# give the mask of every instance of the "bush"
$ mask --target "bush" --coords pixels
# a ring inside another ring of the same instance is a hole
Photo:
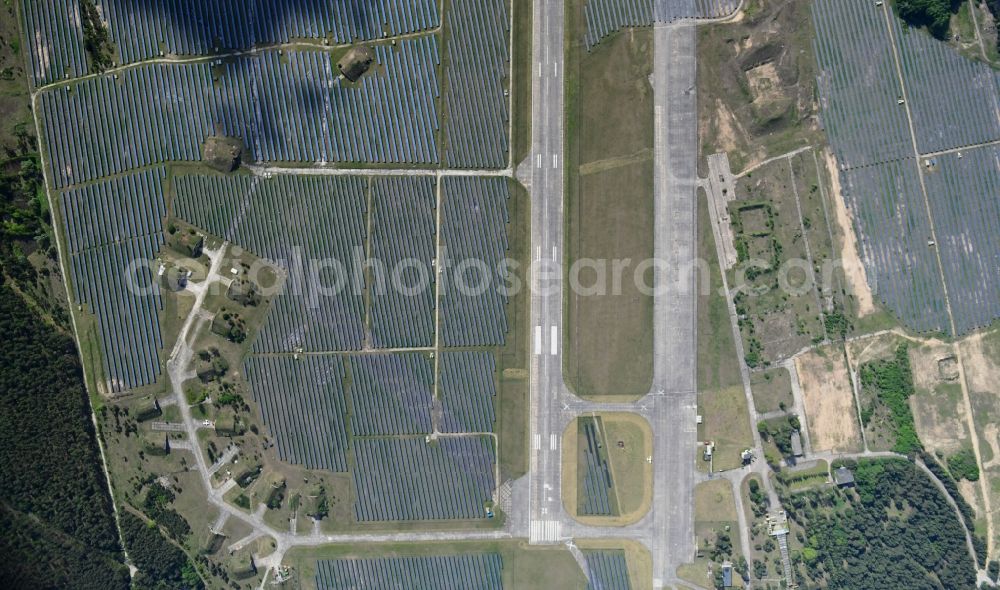
[[[947,459],[947,466],[953,477],[957,480],[965,479],[972,482],[978,481],[980,474],[979,468],[972,449],[966,448],[959,451]]]
[[[900,16],[910,25],[918,27],[926,26],[931,34],[939,39],[945,39],[948,33],[951,14],[957,10],[961,0],[896,0],[896,6]]]

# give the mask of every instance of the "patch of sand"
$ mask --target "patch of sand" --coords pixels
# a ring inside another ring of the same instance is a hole
[[[958,489],[963,498],[973,509],[976,518],[984,518],[983,508],[980,496],[980,491],[978,482],[971,482],[963,479],[957,482]]]
[[[35,49],[36,57],[41,72],[46,72],[50,67],[49,47],[39,29],[35,34]]]
[[[750,90],[754,98],[754,102],[762,102],[779,101],[784,98],[780,78],[775,65],[770,61],[745,72]]]
[[[1000,399],[1000,357],[991,348],[986,340],[986,334],[981,333],[970,336],[959,343],[965,377],[971,391],[981,394],[989,392]],[[993,334],[991,338],[997,338]]]
[[[985,441],[990,447],[992,454],[992,458],[988,461],[984,462],[983,469],[990,469],[1000,465],[1000,429],[996,424],[990,423],[983,428],[983,437]]]
[[[737,139],[736,122],[734,116],[726,107],[721,100],[717,100],[716,126],[718,131],[718,140],[719,146],[724,152],[731,153],[737,151]]]
[[[923,391],[917,393],[909,399],[918,436],[925,447],[932,452],[939,451],[947,456],[956,453],[968,444],[968,435],[965,425],[966,415],[961,397],[950,401],[946,395],[937,394],[932,391]]]
[[[802,390],[811,444],[814,451],[848,452],[861,450],[862,442],[852,387],[846,363],[840,351],[834,346],[822,348],[823,354],[813,350],[795,358],[795,367]]]
[[[923,344],[912,344],[909,348],[909,356],[914,380],[914,384],[917,389],[923,389],[932,392],[938,384],[948,382],[941,378],[938,364],[938,360],[951,356],[953,352],[953,347],[937,339],[923,340]]]
[[[835,157],[831,152],[827,151],[823,154],[831,184],[833,202],[836,222],[843,237],[843,243],[840,254],[845,275],[851,291],[857,303],[857,313],[860,318],[875,312],[874,299],[860,258],[857,240],[851,215],[847,209],[842,194],[838,169]]]

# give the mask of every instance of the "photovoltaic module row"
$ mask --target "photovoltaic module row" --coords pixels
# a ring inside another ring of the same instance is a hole
[[[259,406],[263,423],[269,429],[277,447],[278,458],[283,461],[304,466],[309,469],[325,469],[337,472],[347,471],[347,453],[346,408],[343,384],[345,374],[343,361],[338,355],[324,356],[307,356],[297,359],[291,356],[249,356],[244,364],[244,370],[254,400]]]
[[[590,550],[582,552],[587,566],[588,584],[588,590],[631,590],[632,586],[628,574],[628,565],[624,550]]]
[[[441,313],[442,337],[445,346],[480,346],[503,345],[508,328],[506,312],[507,296],[505,287],[507,278],[502,265],[509,249],[507,227],[510,220],[507,207],[509,188],[507,178],[443,178],[443,202],[442,237],[449,263],[454,265],[449,284],[442,287]]]
[[[376,589],[477,590],[502,590],[502,557],[497,553],[477,553],[460,555],[364,558],[346,558],[317,561],[316,590],[339,590],[369,588]]]
[[[819,0],[813,4],[813,15],[816,32],[815,49],[821,68],[818,81],[822,111],[822,123],[830,139],[841,168],[855,168],[914,155],[905,109],[898,103],[903,94],[897,73],[884,17],[880,11],[852,0]]]
[[[23,29],[26,33],[27,50],[29,57],[30,75],[32,84],[38,86],[70,77],[78,77],[86,74],[88,70],[81,23],[79,0],[22,0],[21,9]]]
[[[431,416],[433,377],[433,367],[426,355],[417,354],[379,354],[351,355],[350,362],[351,385],[349,389],[352,409],[351,432],[356,436],[402,435],[428,434],[432,431]]]
[[[956,153],[935,157],[933,167],[925,175],[944,274],[957,332],[965,333],[988,325],[1000,315],[1000,235],[996,232],[1000,225],[1000,148],[989,147],[963,152],[961,159]]]
[[[491,439],[484,437],[442,437],[427,443],[423,437],[410,438],[360,438],[354,440],[355,464],[352,473],[355,486],[355,516],[361,522],[382,521],[473,519],[486,518],[486,503],[491,500],[495,484],[495,452]]]
[[[256,45],[279,44],[298,39],[327,39],[336,45],[418,32],[435,28],[440,25],[440,9],[438,0],[366,0],[362,2],[337,0],[285,0],[281,2],[270,0],[202,0],[196,3],[185,0],[98,0],[98,4],[111,30],[111,38],[118,50],[120,63],[130,63],[158,56],[162,53],[181,55],[205,55],[219,51],[247,49]]]
[[[854,219],[858,229],[862,260],[873,292],[908,325],[920,331],[946,331],[949,327],[944,292],[934,249],[928,246],[931,233],[919,181],[916,163],[911,159],[843,171],[843,197],[847,205],[854,213]]]
[[[364,338],[364,305],[361,290],[353,288],[347,275],[358,260],[363,260],[367,213],[364,179],[357,177],[311,177],[281,176],[266,180],[248,176],[178,176],[174,181],[176,195],[173,207],[176,216],[223,238],[286,269],[287,275],[282,293],[274,298],[266,320],[253,346],[255,352],[331,351],[360,349]],[[343,288],[336,288],[342,279],[348,281]]]
[[[595,420],[587,420],[584,426],[584,434],[586,438],[586,448],[584,449],[586,470],[584,474],[583,489],[583,502],[580,508],[580,513],[584,515],[605,516],[612,515],[612,508],[610,492],[613,488],[613,484],[608,464],[599,447],[599,435],[596,430]]]
[[[996,221],[997,169],[995,148],[977,146],[1000,138],[1000,95],[997,72],[957,54],[956,50],[920,31],[903,26],[891,9],[845,0],[817,0],[813,6],[821,101],[821,118],[838,160],[845,201],[853,213],[868,281],[875,295],[907,325],[921,331],[940,331],[964,333],[1000,318],[1000,301],[990,297],[997,287],[994,277],[1000,255],[1000,245],[989,237]]]
[[[509,68],[509,24],[506,0],[452,0],[447,16],[448,35],[445,47],[448,66],[446,70],[447,91],[446,96],[446,138],[445,163],[450,166],[470,168],[501,168],[505,166],[509,147],[508,128],[509,115],[506,85]]]
[[[657,23],[669,23],[680,19],[721,18],[731,15],[740,5],[740,0],[585,0],[584,13],[587,23],[586,40],[588,51],[609,35],[623,28],[635,26],[647,26]]]
[[[939,41],[922,31],[903,26],[897,18],[889,19],[894,27],[908,102],[913,117],[918,151],[924,153],[946,150],[1000,139],[1000,74],[986,64],[968,59],[946,44]]]
[[[253,159],[262,162],[308,162],[437,163],[438,151],[435,135],[439,125],[436,101],[441,91],[436,68],[440,61],[436,37],[430,36],[374,48],[379,75],[366,76],[356,84],[347,84],[337,75],[329,54],[320,51],[266,52],[221,63],[215,78],[212,64],[153,64],[130,69],[116,75],[91,78],[73,84],[68,91],[61,87],[47,90],[40,95],[40,109],[44,117],[44,138],[50,150],[50,170],[55,185],[62,187],[165,161],[200,161],[203,140],[217,133],[242,139]]]
[[[371,280],[371,327],[374,346],[379,348],[428,347],[434,344],[435,273],[432,265],[436,254],[436,183],[431,177],[377,177],[372,179],[372,226],[371,257],[380,263],[372,270],[379,275]]]
[[[163,308],[154,261],[163,243],[163,224],[165,209],[163,190],[164,169],[155,168],[64,192],[59,195],[60,215],[64,221],[74,299],[94,315],[103,359],[104,384],[108,391],[116,393],[155,382],[161,370],[159,352],[163,345],[159,316]]]
[[[484,351],[457,351],[455,352],[442,352],[440,358],[440,395],[442,406],[442,423],[440,427],[443,432],[494,432],[496,393],[496,361],[492,353]]]

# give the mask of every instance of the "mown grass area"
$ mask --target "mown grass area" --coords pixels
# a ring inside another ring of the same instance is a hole
[[[715,471],[722,471],[739,467],[742,463],[740,456],[741,451],[753,445],[753,439],[744,390],[740,385],[718,389],[698,392],[698,413],[703,416],[703,423],[697,427],[699,440],[715,442],[715,447],[713,463]]]
[[[739,362],[734,341],[728,306],[723,290],[722,277],[706,199],[703,192],[698,200],[698,258],[707,262],[709,277],[699,276],[698,285],[708,285],[707,289],[700,288],[697,303],[697,356],[698,388],[702,391],[719,389],[741,384]]]
[[[503,587],[508,588],[545,588],[549,590],[577,590],[587,586],[587,578],[568,550],[561,546],[543,547],[529,547],[524,541],[507,540],[482,542],[435,542],[396,544],[359,544],[293,548],[286,554],[283,562],[292,569],[298,586],[304,590],[316,589],[316,562],[323,559],[445,555],[493,552],[501,553],[503,561]]]
[[[761,413],[777,411],[783,411],[793,405],[794,401],[792,392],[791,379],[788,370],[782,367],[751,373],[751,386],[756,410]]]
[[[652,295],[643,294],[632,277],[637,264],[653,255],[652,199],[653,95],[648,79],[652,65],[652,38],[650,29],[626,30],[610,36],[588,53],[583,43],[583,1],[573,0],[567,4],[566,103],[566,262],[570,280],[572,264],[582,259],[608,260],[630,259],[617,290],[610,279],[610,266],[604,281],[592,267],[579,272],[579,283],[584,286],[600,285],[605,288],[590,295],[567,291],[564,368],[567,381],[576,393],[585,397],[615,395],[637,397],[649,392],[652,380]]]
[[[638,415],[622,414],[606,414],[603,420],[606,442],[608,446],[608,456],[622,520],[636,521],[648,512],[652,501],[652,464],[646,461],[652,454],[652,431],[647,421]]]
[[[649,511],[652,501],[652,464],[646,461],[652,454],[652,431],[648,422],[640,416],[628,413],[610,412],[584,418],[588,420],[594,419],[598,423],[603,455],[606,459],[612,476],[613,488],[610,493],[613,512],[613,516],[587,516],[579,513],[586,467],[584,451],[587,445],[582,426],[582,419],[573,420],[567,428],[562,437],[562,492],[564,506],[569,514],[582,523],[598,526],[623,526],[637,522]]]
[[[829,482],[829,464],[824,460],[819,460],[815,464],[801,469],[791,470],[784,470],[778,473],[776,477],[777,481],[793,492],[812,488]]]
[[[507,207],[510,215],[509,240],[510,248],[506,255],[520,263],[514,278],[522,287],[511,294],[507,308],[509,330],[505,346],[498,351],[499,391],[497,432],[500,438],[500,465],[502,477],[516,478],[526,473],[528,468],[528,433],[529,407],[527,373],[528,369],[528,341],[530,329],[530,296],[526,273],[529,261],[530,239],[530,197],[527,190],[514,180],[510,180],[511,197]]]

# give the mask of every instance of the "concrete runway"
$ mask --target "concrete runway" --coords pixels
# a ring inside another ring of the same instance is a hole
[[[635,403],[603,404],[586,402],[571,393],[562,378],[563,299],[562,274],[556,263],[564,260],[564,87],[563,72],[564,6],[562,2],[534,3],[534,73],[532,87],[532,154],[518,169],[518,177],[526,181],[532,196],[531,252],[537,269],[532,279],[531,318],[531,449],[528,482],[528,536],[531,544],[558,543],[581,537],[617,537],[640,541],[652,551],[655,587],[676,582],[676,567],[694,558],[693,489],[699,478],[695,472],[696,442],[696,282],[693,262],[696,256],[697,138],[697,108],[695,88],[695,26],[690,24],[656,25],[653,82],[655,105],[655,255],[662,263],[655,274],[654,331],[654,375],[652,392]],[[626,527],[589,527],[576,522],[563,508],[561,498],[561,435],[572,419],[592,411],[630,411],[644,416],[654,429],[654,496],[651,510],[639,523]]]

